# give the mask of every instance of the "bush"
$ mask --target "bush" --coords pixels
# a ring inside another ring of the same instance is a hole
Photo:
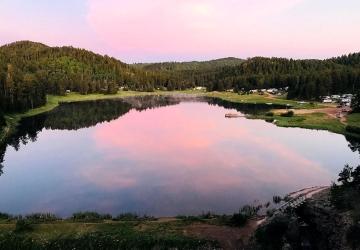
[[[152,221],[157,219],[151,216],[143,215],[145,216],[138,216],[137,214],[131,213],[122,213],[113,218],[114,221]]]
[[[346,127],[346,131],[350,133],[360,134],[360,127],[358,126],[347,125]]]
[[[1,128],[6,125],[6,122],[4,117],[2,113],[0,111],[0,128]]]
[[[219,217],[219,216],[210,212],[206,212],[205,214],[204,212],[199,216],[203,219],[212,219],[218,217]]]
[[[11,215],[6,213],[1,213],[0,211],[0,220],[8,220],[12,219],[12,216]]]
[[[176,218],[182,220],[186,222],[198,222],[203,221],[203,217],[202,219],[201,216],[191,216],[179,215],[177,216],[176,217]]]
[[[134,221],[138,220],[139,216],[135,214],[131,213],[122,213],[124,214],[120,214],[114,218],[112,219],[115,221]]]
[[[35,223],[51,222],[56,221],[62,219],[51,213],[33,213],[35,214],[26,215],[25,218],[27,220],[34,224]]]
[[[342,183],[342,185],[336,185],[334,182],[330,190],[330,200],[333,205],[337,208],[343,210],[352,210],[356,208],[360,202],[360,165],[355,168],[345,165],[344,169],[340,172],[338,181]]]
[[[272,117],[274,116],[274,113],[272,112],[267,112],[265,115],[265,116]]]
[[[263,226],[256,230],[255,235],[257,242],[261,245],[261,249],[277,249],[282,249],[284,235],[285,235],[288,229],[288,226],[290,221],[288,217],[283,216],[276,217],[268,224]]]
[[[236,213],[232,215],[229,221],[229,224],[232,226],[239,227],[244,226],[247,222],[249,218],[250,217],[246,215],[240,212],[241,213]]]
[[[79,212],[73,214],[70,219],[79,222],[100,222],[104,220],[107,220],[112,219],[112,216],[108,214],[105,214],[103,215],[96,212]]]
[[[293,117],[294,115],[294,111],[291,110],[285,113],[280,114],[280,116],[285,117]]]
[[[273,216],[276,211],[276,209],[272,208],[273,209],[269,209],[266,211],[266,215],[269,217]]]
[[[262,205],[256,206],[245,205],[240,209],[239,213],[235,213],[230,217],[228,225],[233,226],[240,227],[245,225],[249,219],[257,215],[259,211],[262,207]]]
[[[351,108],[352,106],[352,112],[355,113],[360,113],[360,92],[358,92],[353,98]]]
[[[16,233],[18,233],[30,231],[33,229],[30,221],[25,219],[20,219],[16,221],[15,230]]]
[[[351,226],[348,230],[347,234],[347,238],[348,242],[352,245],[353,249],[357,249],[356,247],[360,246],[360,224],[358,223],[356,224]]]
[[[273,196],[273,203],[278,204],[282,201],[282,198],[279,196]]]

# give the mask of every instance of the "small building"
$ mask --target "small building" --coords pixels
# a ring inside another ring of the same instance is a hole
[[[208,89],[206,87],[198,86],[194,88],[194,90],[201,91],[205,91]]]

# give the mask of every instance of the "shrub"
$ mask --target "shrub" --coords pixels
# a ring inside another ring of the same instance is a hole
[[[240,212],[241,213],[234,213],[231,217],[229,221],[229,223],[231,226],[240,227],[245,225],[249,218],[250,217],[246,215]]]
[[[272,112],[267,112],[265,115],[265,116],[272,117],[274,116],[274,113]]]
[[[293,117],[294,115],[294,111],[291,110],[285,113],[280,114],[280,116],[285,117]]]
[[[179,215],[175,217],[178,219],[180,219],[186,222],[197,222],[202,221],[204,220],[200,217],[202,216],[191,216]]]
[[[273,203],[278,204],[282,201],[282,198],[279,196],[273,196]]]
[[[100,222],[104,220],[111,219],[112,219],[112,216],[108,214],[105,214],[103,215],[96,212],[79,212],[73,214],[70,219],[80,222]]]
[[[233,226],[240,227],[245,225],[250,218],[256,216],[261,208],[262,208],[262,205],[255,206],[245,205],[240,209],[239,213],[235,213],[230,217],[228,225]]]
[[[138,220],[139,216],[135,214],[131,213],[122,213],[124,214],[120,214],[114,218],[113,219],[113,220],[118,221],[134,221]]]
[[[268,224],[263,226],[256,230],[255,235],[257,242],[261,245],[261,249],[282,249],[283,241],[284,236],[287,231],[288,227],[290,221],[288,217],[283,216],[276,217]]]
[[[264,120],[269,123],[274,123],[274,121],[277,121],[273,118],[268,118]]]
[[[360,232],[360,224],[358,223],[354,225],[353,225],[348,229],[347,234],[347,238],[348,242],[352,245],[353,249],[356,249],[356,247],[360,246],[360,236],[359,238]]]
[[[352,210],[356,208],[360,202],[360,165],[355,168],[345,165],[344,169],[340,172],[339,176],[338,181],[342,183],[342,185],[336,185],[334,182],[330,190],[330,201],[336,208],[344,210]]]
[[[360,134],[360,127],[358,126],[347,125],[345,129],[346,129],[347,132],[351,133]]]
[[[351,107],[352,107],[353,110],[351,111],[354,113],[360,113],[360,92],[358,92],[353,98]]]
[[[26,214],[25,219],[31,222],[32,223],[36,223],[51,222],[56,221],[62,219],[51,213],[35,213],[33,214],[27,215]]]
[[[0,110],[0,128],[1,128],[6,125],[6,122],[4,117],[2,113],[1,112]]]
[[[210,219],[218,217],[219,216],[210,212],[206,212],[205,214],[204,212],[199,216],[203,219]]]
[[[25,219],[20,219],[16,221],[15,230],[16,233],[26,232],[27,231],[31,231],[33,229],[30,221]]]
[[[269,217],[273,216],[276,211],[276,209],[269,209],[266,211],[266,215]]]
[[[12,219],[12,216],[11,215],[6,213],[1,213],[0,211],[0,220],[7,220]]]
[[[144,215],[142,216],[138,216],[137,214],[131,213],[122,213],[113,218],[114,221],[152,221],[156,220],[156,218],[151,216]]]

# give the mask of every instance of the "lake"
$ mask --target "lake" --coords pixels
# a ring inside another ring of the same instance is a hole
[[[64,217],[78,211],[94,211],[115,214],[129,212],[159,216],[172,216],[180,214],[199,214],[204,211],[220,213],[233,213],[243,205],[251,203],[255,200],[263,201],[272,200],[273,195],[282,195],[306,187],[331,184],[346,163],[356,165],[360,163],[359,153],[349,147],[349,142],[344,136],[328,132],[295,128],[280,128],[269,122],[244,118],[226,119],[225,113],[240,113],[244,114],[264,112],[271,107],[235,104],[223,101],[196,97],[147,96],[129,98],[122,100],[108,100],[63,104],[50,112],[22,120],[17,133],[3,147],[3,173],[0,177],[0,211],[15,214],[25,214],[35,212],[52,212]]]

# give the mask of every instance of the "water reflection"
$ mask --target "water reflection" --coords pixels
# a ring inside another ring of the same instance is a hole
[[[358,156],[349,149],[343,136],[321,131],[279,128],[260,120],[234,119],[224,119],[224,113],[238,111],[246,113],[265,112],[269,106],[237,105],[215,99],[152,96],[122,100],[109,100],[94,102],[64,104],[49,113],[23,120],[16,135],[7,142],[15,148],[8,147],[5,156],[6,173],[1,177],[0,186],[0,211],[15,213],[25,213],[45,210],[64,215],[80,210],[96,210],[100,212],[118,213],[126,211],[159,215],[193,214],[208,210],[216,212],[232,212],[242,205],[255,199],[266,200],[277,194],[282,194],[307,186],[329,184],[336,176],[341,167],[346,163],[355,164],[359,162]],[[359,144],[350,142],[354,150]],[[18,151],[20,145],[24,146]]]
[[[194,96],[178,95],[169,96],[155,95],[144,96],[130,97],[122,99],[101,100],[93,101],[64,103],[50,112],[22,119],[15,134],[0,146],[0,164],[3,160],[7,146],[11,146],[18,150],[21,144],[26,145],[27,143],[36,141],[38,132],[42,131],[42,129],[63,130],[75,130],[92,127],[99,123],[112,121],[126,114],[132,109],[139,111],[144,111],[155,108],[179,104],[181,102],[207,102],[209,104],[236,110],[248,114],[254,114],[267,111],[271,108],[280,108],[284,106],[278,105],[244,104],[234,103],[215,98],[210,98]]]

